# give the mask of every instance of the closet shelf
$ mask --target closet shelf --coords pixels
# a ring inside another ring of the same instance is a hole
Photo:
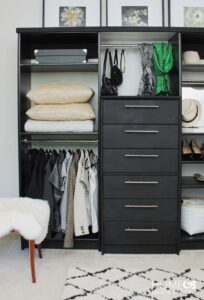
[[[187,243],[196,242],[200,242],[200,241],[204,242],[204,233],[193,235],[192,236],[188,234],[182,230],[181,231],[181,242],[186,242],[184,243],[189,242]]]
[[[200,160],[199,162],[199,160],[195,161],[184,161],[183,159],[182,163],[185,164],[204,164],[204,160]]]
[[[164,99],[169,100],[178,100],[182,97],[178,96],[140,96],[134,95],[136,96],[101,96],[104,100],[108,99],[113,100],[136,100],[134,99],[139,100],[160,100]]]
[[[21,70],[27,72],[97,72],[98,70],[98,63],[81,63],[77,64],[33,64],[20,64]]]
[[[204,128],[182,128],[182,134],[185,135],[203,135],[204,133]]]
[[[86,142],[87,140],[90,141],[97,141],[98,139],[98,132],[96,131],[94,132],[74,133],[55,133],[57,132],[49,133],[51,132],[45,133],[29,133],[21,132],[20,135],[21,140],[25,142],[34,141],[59,141],[75,141],[77,142],[78,140]]]
[[[187,176],[183,177],[182,178],[182,188],[204,188],[204,181],[203,183],[201,182],[196,181],[193,177]]]
[[[204,72],[204,64],[184,64],[186,65],[182,65],[182,71],[185,72]]]

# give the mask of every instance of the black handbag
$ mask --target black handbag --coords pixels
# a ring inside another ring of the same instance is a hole
[[[109,54],[110,58],[111,72],[111,81],[113,85],[120,86],[123,82],[123,75],[119,67],[118,66],[118,51],[116,48],[115,50],[114,63],[112,63],[112,57],[110,51]]]
[[[118,91],[117,88],[112,82],[110,78],[106,77],[106,70],[108,55],[109,53],[109,61],[110,59],[110,53],[109,49],[106,49],[104,60],[103,69],[102,81],[101,94],[102,95],[104,96],[109,95],[117,96],[118,95]]]

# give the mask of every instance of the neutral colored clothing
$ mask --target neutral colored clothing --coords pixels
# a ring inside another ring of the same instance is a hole
[[[84,179],[83,172],[85,161],[84,151],[82,151],[78,166],[75,189],[74,196],[74,230],[75,236],[78,236],[85,235],[89,234],[89,222],[87,214],[86,197],[87,191],[86,186],[83,182]]]
[[[78,165],[79,159],[79,155],[77,151],[74,155],[69,171],[68,177],[69,179],[67,189],[68,196],[67,209],[67,223],[65,236],[64,243],[64,247],[67,248],[73,248],[74,244],[73,236],[74,234],[74,193],[76,180],[77,174]]]
[[[63,192],[63,194],[60,206],[61,222],[61,228],[62,232],[66,233],[67,219],[67,211],[68,193],[67,189],[68,185],[69,176],[69,171],[73,157],[68,151],[65,159],[62,165],[61,175],[63,179],[63,185],[61,188],[61,189]]]

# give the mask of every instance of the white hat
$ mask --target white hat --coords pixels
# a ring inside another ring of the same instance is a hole
[[[200,64],[200,57],[198,52],[196,51],[185,51],[183,54],[183,64]]]
[[[193,127],[193,125],[197,124],[199,121],[201,117],[201,106],[200,102],[194,99],[183,99],[182,102],[182,126],[185,127]]]

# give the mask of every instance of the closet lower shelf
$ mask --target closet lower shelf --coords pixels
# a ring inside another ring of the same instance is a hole
[[[184,249],[204,249],[204,233],[200,234],[192,235],[192,236],[188,234],[182,230],[181,231],[181,250]]]
[[[75,238],[74,241],[74,248],[71,249],[96,249],[99,250],[100,244],[98,236],[97,238],[91,236],[91,237],[86,238],[88,237]],[[42,248],[47,249],[62,249],[66,250],[63,245],[65,240],[61,239],[48,238],[44,240],[42,244]],[[21,249],[23,250],[26,248],[28,248],[28,241],[22,238],[21,241]],[[69,250],[71,250],[70,249],[66,249]]]
[[[204,182],[199,182],[192,177],[188,176],[184,177],[182,177],[182,186],[183,190],[185,188],[204,188]]]

